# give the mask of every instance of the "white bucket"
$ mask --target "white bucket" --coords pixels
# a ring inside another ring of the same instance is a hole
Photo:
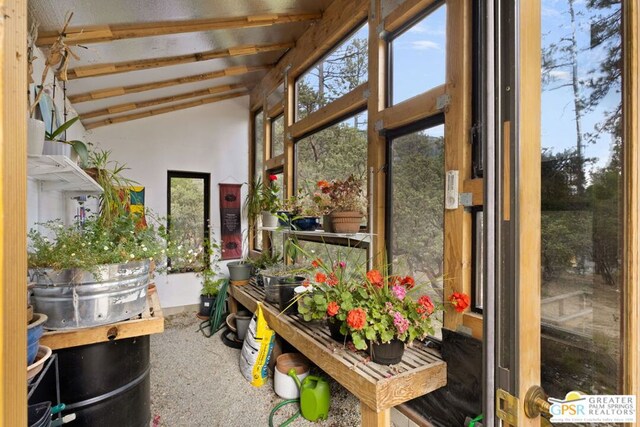
[[[262,227],[274,228],[278,227],[278,217],[267,211],[263,211],[262,214]]]
[[[274,390],[277,395],[284,399],[298,399],[300,395],[299,389],[293,378],[288,375],[290,369],[295,369],[298,378],[301,382],[309,373],[309,365],[307,359],[299,353],[287,353],[279,355],[277,359],[274,371]]]
[[[32,118],[28,118],[27,137],[27,154],[32,155],[43,155],[43,150],[45,134],[45,124],[43,121],[34,119]]]

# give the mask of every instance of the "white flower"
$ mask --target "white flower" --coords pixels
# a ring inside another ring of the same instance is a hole
[[[147,250],[147,248],[143,246],[142,249],[142,250],[146,252]]]
[[[179,250],[183,249],[182,248],[182,245],[180,245],[176,248]]]
[[[135,256],[134,254],[130,254],[130,258],[132,259],[136,257]]]
[[[82,243],[81,246],[84,247],[85,247],[85,243]]]
[[[103,249],[106,251],[110,250],[109,249],[109,247],[105,245]]]
[[[74,253],[72,253],[71,256],[74,257],[77,255]]]
[[[161,252],[162,253],[164,254],[165,253],[165,249],[162,249]]]
[[[64,248],[62,249],[66,248],[66,244],[63,244],[62,248]]]

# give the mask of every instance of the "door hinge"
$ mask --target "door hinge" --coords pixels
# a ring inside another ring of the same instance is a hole
[[[519,425],[518,415],[519,399],[502,389],[496,389],[496,416],[505,423],[511,426],[516,427]]]

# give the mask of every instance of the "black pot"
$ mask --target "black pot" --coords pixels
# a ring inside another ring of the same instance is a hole
[[[304,282],[305,278],[300,276],[281,277],[278,282],[279,302],[279,309],[286,314],[294,314],[298,312],[297,301],[293,302],[295,299],[295,293],[294,289],[299,286]]]
[[[390,365],[400,363],[405,349],[403,342],[397,339],[394,339],[388,343],[377,343],[369,342],[369,351],[373,362],[385,365]]]
[[[250,279],[252,271],[252,264],[246,262],[238,261],[234,261],[227,264],[230,276],[230,281],[247,281]]]
[[[215,301],[217,297],[216,296],[200,295],[200,304],[199,315],[209,317],[211,312],[211,310],[215,303]]]
[[[319,223],[317,217],[303,217],[301,218],[293,219],[292,221],[293,229],[301,231],[312,231],[316,229]]]
[[[331,338],[340,343],[343,344],[345,343],[348,336],[341,333],[340,329],[342,322],[328,318],[327,322],[330,333]]]
[[[290,227],[291,225],[291,221],[292,213],[289,211],[277,211],[278,221],[278,225],[281,226],[286,227]]]

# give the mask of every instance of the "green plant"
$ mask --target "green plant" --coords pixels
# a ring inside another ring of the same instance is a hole
[[[266,211],[274,214],[281,208],[280,193],[280,188],[276,182],[278,177],[275,175],[270,175],[268,183],[263,183],[261,178],[256,178],[250,187],[244,203],[244,207],[250,220],[254,221],[261,212]]]
[[[282,255],[274,250],[273,254],[268,251],[263,251],[259,257],[248,260],[250,261],[256,270],[264,270],[279,264],[282,262]]]
[[[197,273],[197,276],[201,278],[202,284],[201,295],[212,297],[218,294],[220,287],[225,283],[226,279],[222,276],[221,269],[219,264],[221,259],[221,248],[219,244],[216,240],[213,235],[211,235],[203,248],[206,257],[208,256],[209,263],[206,268]]]
[[[76,152],[80,158],[82,164],[87,164],[89,160],[89,156],[87,146],[83,141],[77,140],[73,140],[69,141],[65,139],[59,138],[66,131],[74,124],[79,120],[79,116],[77,116],[71,119],[70,119],[51,132],[45,130],[45,138],[48,140],[71,145]]]
[[[284,204],[292,219],[304,217],[317,217],[325,214],[317,206],[309,195],[299,192],[297,196],[292,196],[285,200]]]

